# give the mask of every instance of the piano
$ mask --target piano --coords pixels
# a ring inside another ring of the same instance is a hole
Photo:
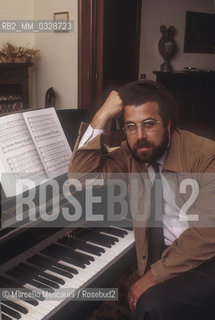
[[[56,320],[60,318],[64,320],[71,319],[85,319],[94,306],[94,302],[74,301],[69,297],[54,300],[50,300],[39,295],[35,297],[35,292],[39,293],[43,290],[54,294],[64,289],[73,289],[77,291],[84,288],[94,288],[111,287],[113,282],[119,278],[123,272],[133,272],[136,263],[133,230],[129,227],[120,227],[116,226],[87,228],[83,226],[75,227],[68,225],[59,228],[46,226],[38,219],[36,226],[28,223],[23,227],[5,227],[0,230],[0,288],[21,288],[29,294],[33,292],[33,298],[27,300],[22,297],[6,298],[1,301],[1,315],[0,319],[5,320],[19,319],[28,320]],[[58,115],[68,140],[73,148],[75,137],[68,131],[74,119],[69,119],[68,115],[72,110],[62,110],[62,113]],[[6,202],[8,211],[15,208],[13,199],[5,199],[3,195],[1,200]],[[83,114],[78,116],[83,120]],[[76,130],[78,125],[75,119]]]

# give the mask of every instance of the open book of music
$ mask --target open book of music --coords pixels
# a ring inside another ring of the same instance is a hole
[[[0,117],[0,164],[1,180],[2,186],[7,197],[14,196],[22,192],[25,185],[27,189],[32,188],[38,185],[42,182],[50,178],[54,178],[67,172],[70,159],[72,152],[64,133],[54,108],[42,109],[20,113],[12,114]]]

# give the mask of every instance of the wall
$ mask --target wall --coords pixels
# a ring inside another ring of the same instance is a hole
[[[57,96],[56,101],[56,108],[77,108],[77,94],[78,43],[77,26],[78,14],[78,10],[77,6],[78,0],[0,0],[0,20],[53,20],[53,12],[69,11],[70,20],[74,20],[74,24],[75,32],[71,33],[23,33],[1,33],[0,43],[1,48],[7,41],[15,45],[32,47],[40,50],[40,59],[36,61],[30,69],[30,107],[36,108],[44,106],[45,94],[49,87],[54,87]]]
[[[154,79],[153,70],[160,70],[160,66],[163,60],[158,51],[158,42],[161,37],[160,28],[163,24],[167,26],[171,25],[175,26],[177,32],[174,38],[178,47],[176,56],[171,60],[171,64],[175,70],[182,70],[184,67],[189,66],[205,69],[215,70],[215,54],[197,54],[183,53],[184,39],[185,21],[186,11],[193,11],[211,13],[215,13],[214,2],[213,0],[142,0],[142,7],[141,43],[140,48],[140,73],[146,73],[147,77]]]
[[[0,3],[0,20],[28,20],[33,19],[34,15],[33,8],[33,4],[34,0],[1,0]],[[24,46],[28,45],[30,46],[34,46],[34,38],[32,34],[30,33],[15,33],[1,32],[0,43],[0,47],[2,47],[6,42],[10,42],[15,45],[19,45]]]
[[[69,19],[74,21],[74,32],[64,33],[59,33],[55,32],[51,33],[39,33],[35,35],[35,47],[39,49],[41,54],[41,59],[37,62],[36,77],[37,87],[36,85],[37,107],[43,107],[44,105],[45,93],[49,87],[53,87],[56,92],[56,108],[77,108],[77,80],[78,58],[77,27],[78,11],[77,6],[78,0],[34,0],[34,18],[40,20],[52,20],[54,11],[55,12],[69,11]]]

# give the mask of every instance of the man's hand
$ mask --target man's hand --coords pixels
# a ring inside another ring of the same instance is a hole
[[[114,118],[116,118],[120,116],[124,109],[124,106],[122,101],[117,91],[112,91],[109,95],[102,107],[101,107],[95,115],[93,119],[92,118],[91,126],[96,129],[104,129],[108,121]]]
[[[128,295],[128,300],[129,306],[132,312],[135,311],[137,301],[142,294],[149,288],[157,284],[157,282],[154,277],[151,270],[149,270],[145,275],[136,282],[135,283],[131,285]]]

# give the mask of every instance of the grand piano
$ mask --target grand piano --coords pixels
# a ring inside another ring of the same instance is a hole
[[[59,223],[60,227],[45,225],[39,219],[33,223],[26,222],[23,226],[7,224],[0,231],[0,288],[21,288],[28,293],[35,292],[42,290],[53,293],[65,288],[78,290],[89,287],[94,288],[111,287],[116,280],[125,272],[130,273],[135,267],[134,235],[131,227],[118,227],[114,226],[93,228],[89,227],[68,225],[63,226]],[[74,301],[69,298],[50,300],[36,295],[28,301],[22,297],[13,298],[9,297],[1,300],[1,320],[19,319],[32,320],[79,319],[86,319],[90,312],[97,304],[92,302]],[[73,148],[80,122],[89,120],[89,115],[83,110],[59,110],[57,113],[71,148]],[[2,214],[8,214],[8,222],[16,211],[14,199],[5,197],[3,189],[1,191]],[[66,203],[67,199],[61,198],[61,204]],[[60,177],[61,180],[67,177]]]

